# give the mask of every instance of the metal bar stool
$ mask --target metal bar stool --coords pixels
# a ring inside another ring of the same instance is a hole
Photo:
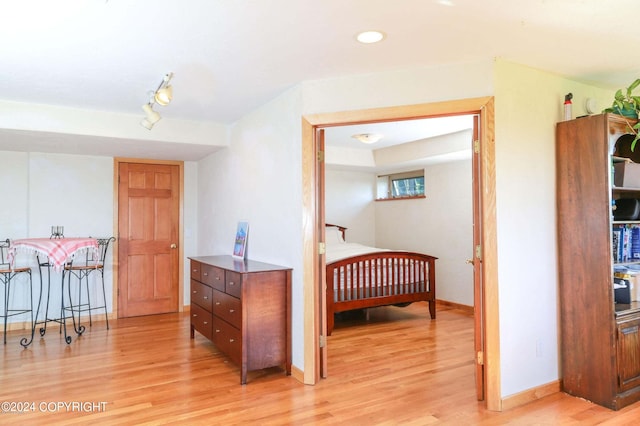
[[[63,272],[63,282],[66,275],[69,301],[63,309],[71,312],[75,330],[80,334],[84,331],[84,327],[80,323],[80,316],[82,312],[89,312],[89,323],[92,327],[92,311],[103,309],[107,328],[109,329],[107,302],[104,279],[104,268],[106,256],[111,242],[116,240],[113,236],[105,238],[97,238],[98,244],[98,254],[97,258],[92,251],[87,251],[86,256],[78,256],[65,266]],[[102,301],[98,302],[101,306],[96,306],[92,305],[90,278],[94,273],[98,273],[102,289]],[[77,292],[78,290],[77,299],[73,302],[71,278],[76,277],[78,281]],[[86,297],[83,301],[83,283],[86,291]],[[76,312],[78,316],[77,322],[75,316]]]
[[[33,299],[33,292],[31,267],[13,267],[9,264],[8,255],[10,244],[10,239],[0,240],[0,282],[4,287],[4,299],[2,316],[4,320],[4,344],[7,344],[6,332],[7,334],[7,318],[13,316],[31,313],[31,335],[30,339],[25,337],[20,340],[20,344],[26,348],[33,340],[34,334]],[[28,275],[29,299],[29,307],[20,308],[12,307],[10,305],[12,290],[12,286],[21,284],[14,279],[24,274]]]

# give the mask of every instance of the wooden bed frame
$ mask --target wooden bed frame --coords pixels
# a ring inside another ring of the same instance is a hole
[[[326,275],[327,335],[331,335],[334,327],[334,314],[338,312],[390,305],[398,305],[405,306],[416,301],[427,301],[431,319],[436,319],[435,296],[436,292],[435,271],[435,257],[420,253],[400,251],[382,251],[343,259],[326,264]],[[346,228],[336,225],[326,224],[338,228],[344,237]],[[343,281],[341,291],[337,291],[337,280]]]

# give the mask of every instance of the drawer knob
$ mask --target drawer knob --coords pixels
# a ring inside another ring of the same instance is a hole
[[[198,269],[193,269],[192,272],[197,273],[198,271]]]
[[[220,305],[220,302],[216,301],[218,302],[215,302],[216,305]]]
[[[229,342],[232,343],[236,340],[233,339],[229,339]]]
[[[232,286],[236,284],[232,281],[231,281],[228,283]]]
[[[216,280],[220,280],[220,277],[218,276],[216,276]]]
[[[208,273],[206,272],[203,273],[204,276],[208,276]]]
[[[230,309],[229,312],[232,313],[236,311],[234,309]]]
[[[195,290],[193,290],[193,294],[197,294],[197,291]]]
[[[208,300],[208,296],[203,296],[204,301],[205,300]]]
[[[196,317],[197,317],[197,314],[194,314],[191,316]]]
[[[215,332],[218,333],[221,331],[218,329],[216,329]]]
[[[206,325],[209,323],[206,321],[204,321],[203,324]]]

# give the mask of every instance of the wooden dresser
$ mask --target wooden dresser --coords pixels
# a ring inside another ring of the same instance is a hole
[[[291,268],[284,267],[250,260],[241,260],[228,256],[190,257],[191,269],[191,321],[190,334],[193,339],[195,330],[212,341],[217,347],[222,352],[241,368],[241,384],[246,384],[247,372],[281,365],[287,375],[291,375]]]

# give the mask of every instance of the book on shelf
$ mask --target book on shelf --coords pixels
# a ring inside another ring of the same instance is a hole
[[[640,224],[617,224],[613,226],[612,233],[612,251],[614,263],[618,263],[640,261]]]

